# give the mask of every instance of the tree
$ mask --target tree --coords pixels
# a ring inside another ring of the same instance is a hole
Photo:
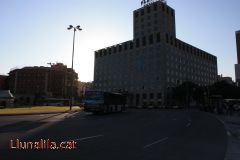
[[[222,99],[239,99],[240,97],[240,88],[234,85],[230,84],[225,81],[221,81],[217,82],[210,86],[210,94],[213,95],[220,95],[224,98]]]
[[[173,98],[179,106],[180,105],[186,105],[188,106],[191,101],[196,101],[197,99],[201,100],[201,96],[199,96],[203,94],[199,88],[199,86],[192,82],[185,82],[180,85],[174,88],[173,89]]]

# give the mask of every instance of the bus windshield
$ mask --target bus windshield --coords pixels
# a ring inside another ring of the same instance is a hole
[[[88,100],[102,100],[103,98],[103,92],[95,91],[89,91],[85,93],[85,99]]]

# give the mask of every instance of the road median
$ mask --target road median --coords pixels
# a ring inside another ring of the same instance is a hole
[[[0,109],[0,116],[9,116],[14,115],[12,116],[21,115],[27,115],[42,114],[46,114],[63,113],[68,113],[77,112],[82,110],[83,109],[77,106],[75,106],[71,109],[73,110],[69,110],[69,106],[36,106],[34,107],[24,107],[10,108]]]

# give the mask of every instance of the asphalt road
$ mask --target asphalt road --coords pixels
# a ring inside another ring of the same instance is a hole
[[[48,128],[58,122],[71,115],[72,114],[64,113],[56,113],[54,114],[48,114],[30,115],[26,115],[6,116],[0,116],[0,149],[8,147],[9,140],[11,139],[15,139],[25,137],[37,133],[41,130]]]
[[[51,125],[38,130],[22,139],[22,141],[38,141],[41,139],[49,139],[58,142],[73,140],[77,143],[76,145],[77,149],[73,150],[40,150],[36,151],[28,150],[19,150],[13,149],[11,151],[8,144],[6,148],[1,150],[0,157],[1,160],[10,159],[60,159],[72,160],[76,159],[83,160],[93,160],[97,159],[112,160],[173,160],[224,160],[227,144],[227,137],[226,132],[222,123],[208,114],[196,111],[168,110],[156,110],[129,110],[125,113],[101,115],[92,115],[84,112],[80,112]]]

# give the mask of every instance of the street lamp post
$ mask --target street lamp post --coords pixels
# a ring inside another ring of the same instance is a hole
[[[66,29],[70,30],[73,29],[74,30],[73,39],[73,43],[72,58],[72,64],[71,68],[73,73],[72,72],[71,87],[71,91],[70,102],[69,106],[70,104],[70,110],[72,110],[73,100],[73,90],[74,76],[74,72],[73,68],[74,62],[74,52],[75,38],[75,33],[77,30],[80,31],[82,30],[79,25],[75,27],[71,26],[73,25],[68,25],[70,26]]]

